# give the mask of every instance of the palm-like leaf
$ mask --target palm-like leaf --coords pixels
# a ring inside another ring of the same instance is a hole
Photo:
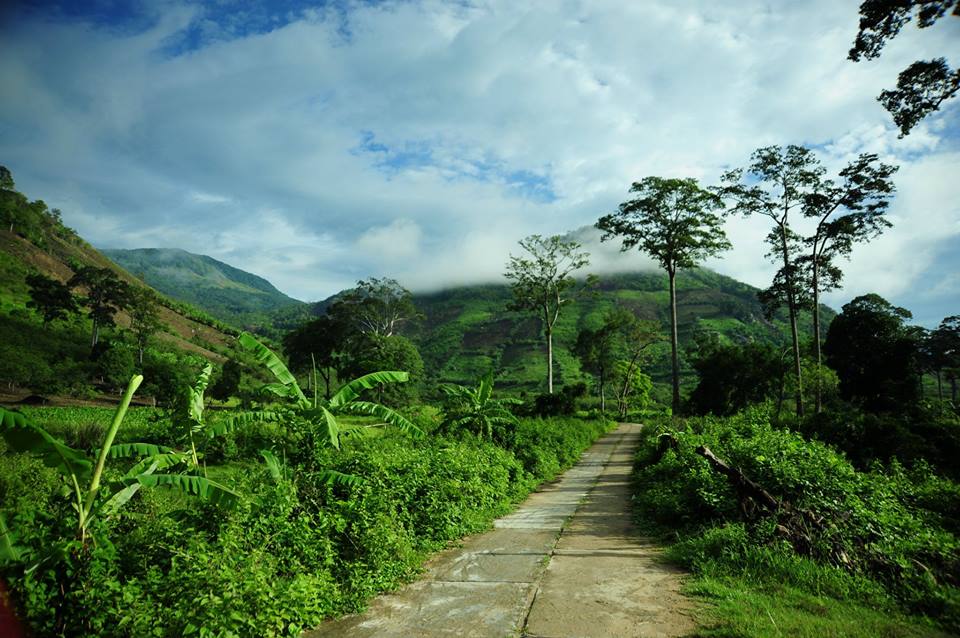
[[[280,461],[272,451],[267,449],[260,450],[260,454],[264,459],[266,465],[271,476],[275,482],[279,482],[283,477],[282,467]]]
[[[362,484],[362,479],[355,475],[347,474],[332,470],[324,470],[319,472],[315,475],[320,481],[329,484],[347,486],[356,486]]]
[[[262,422],[277,423],[283,420],[282,415],[276,412],[268,411],[256,411],[252,412],[247,412],[234,415],[229,418],[212,425],[208,425],[206,429],[210,436],[220,436],[241,429],[245,428],[255,423]]]
[[[492,372],[481,379],[476,394],[478,403],[482,406],[489,400],[492,394],[493,384]]]
[[[15,451],[35,454],[40,457],[45,465],[57,469],[66,475],[72,475],[80,482],[87,480],[92,472],[93,464],[83,453],[68,446],[48,433],[42,428],[31,423],[23,414],[0,408],[0,433],[11,449]]]
[[[340,448],[340,427],[334,414],[325,407],[321,407],[323,420],[322,425],[327,436],[327,441],[335,448],[339,450]]]
[[[212,365],[208,363],[200,373],[193,387],[189,388],[188,415],[189,419],[196,424],[202,424],[204,408],[204,393],[209,383],[212,372]]]
[[[232,505],[241,498],[238,494],[220,483],[198,476],[174,474],[142,474],[123,480],[128,484],[135,482],[145,486],[154,487],[164,486],[176,489],[184,493],[200,497],[221,505]]]
[[[402,371],[380,371],[364,375],[344,385],[329,401],[329,406],[333,409],[339,408],[357,399],[363,391],[390,383],[401,383],[409,381],[409,373]]]
[[[4,516],[0,512],[0,564],[7,562],[16,562],[20,560],[22,551],[16,544],[16,540],[12,532],[8,527]]]
[[[423,436],[423,431],[410,421],[400,414],[393,410],[380,404],[362,401],[352,401],[341,408],[343,412],[357,415],[374,416],[387,424],[396,426],[404,433],[416,436]]]
[[[190,457],[188,452],[171,451],[166,453],[156,454],[142,460],[130,468],[124,475],[123,480],[134,478],[142,474],[152,473],[154,471],[167,469],[178,465],[187,463]]]
[[[308,405],[309,402],[299,386],[294,376],[280,359],[268,348],[247,332],[243,332],[238,338],[238,341],[243,348],[252,353],[257,360],[268,368],[282,385],[288,387],[291,396],[296,399],[299,404]]]
[[[139,443],[136,442],[132,443],[113,444],[108,452],[108,458],[114,459],[153,456],[173,452],[172,448],[165,446],[146,443]]]

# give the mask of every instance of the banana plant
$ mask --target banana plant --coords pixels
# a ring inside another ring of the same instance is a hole
[[[444,418],[441,425],[441,432],[448,433],[464,430],[471,431],[479,437],[493,439],[495,426],[516,426],[518,421],[507,406],[512,405],[519,405],[523,402],[514,398],[493,399],[493,376],[492,372],[479,379],[476,389],[454,384],[442,384],[439,389],[447,396],[444,408]]]
[[[342,437],[359,433],[366,429],[391,425],[410,435],[422,437],[423,433],[417,426],[395,411],[378,403],[360,400],[361,394],[366,390],[373,389],[388,383],[400,383],[409,381],[409,373],[401,371],[381,371],[364,375],[344,385],[329,399],[320,397],[315,389],[312,397],[308,398],[300,387],[295,377],[287,368],[278,356],[249,333],[245,332],[238,337],[238,342],[274,375],[275,382],[266,384],[262,389],[290,402],[295,415],[308,421],[314,429],[321,432],[321,442],[340,450]],[[354,425],[341,424],[336,418],[340,415],[374,416],[380,421],[374,424]],[[279,420],[274,413],[262,412],[272,420]]]
[[[156,472],[184,463],[187,455],[167,447],[144,443],[115,444],[114,439],[127,412],[133,395],[144,379],[138,374],[130,381],[95,458],[90,458],[82,451],[71,448],[20,413],[0,408],[0,433],[12,451],[36,454],[47,466],[58,470],[65,481],[76,515],[76,541],[86,546],[93,522],[114,513],[134,496],[141,487],[167,486],[188,494],[223,504],[231,504],[239,498],[238,494],[220,484],[202,477]],[[104,470],[108,459],[121,459],[133,457],[144,457],[117,480],[103,483]],[[0,558],[17,558],[19,553],[13,533],[0,516]],[[69,540],[32,565],[33,569],[49,558],[65,555],[65,548],[71,546]]]

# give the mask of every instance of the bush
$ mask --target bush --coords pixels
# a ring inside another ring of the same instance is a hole
[[[581,382],[564,386],[559,392],[550,394],[542,394],[536,397],[531,410],[532,415],[541,417],[573,415],[577,410],[577,399],[586,395],[587,391],[586,383]]]
[[[236,455],[230,466],[209,466],[210,477],[246,495],[232,511],[156,489],[141,491],[97,532],[98,544],[69,572],[76,584],[62,610],[69,635],[136,636],[295,636],[329,616],[362,608],[369,597],[413,577],[426,554],[465,534],[482,531],[539,483],[576,461],[583,449],[609,428],[606,422],[570,419],[522,419],[511,450],[469,437],[457,441],[433,436],[415,442],[395,434],[348,439],[342,451],[324,448],[299,453],[305,465],[284,468],[279,478],[272,477],[260,462],[245,460],[266,431],[247,433],[251,440],[234,439],[234,451],[218,450],[207,457]],[[41,548],[57,535],[69,537],[73,530],[62,529],[64,504],[55,473],[30,457],[6,454],[0,458],[0,498],[17,512],[15,524],[22,542]],[[0,569],[25,621],[40,635],[55,634],[56,573],[42,568],[28,575],[10,565]],[[131,430],[117,440],[157,433],[172,436],[165,420],[151,424],[159,409],[131,410]],[[59,409],[59,430],[83,438],[94,409]],[[358,483],[330,484],[329,469],[359,477]],[[436,414],[425,410],[417,420],[435,421]]]
[[[878,584],[911,610],[941,617],[954,626],[960,623],[960,591],[955,587],[960,569],[960,542],[943,525],[952,520],[957,491],[948,480],[938,478],[939,491],[914,482],[914,477],[898,465],[858,472],[845,457],[823,443],[806,440],[798,434],[772,428],[766,410],[752,409],[730,418],[706,418],[687,421],[687,431],[673,433],[678,447],[661,452],[654,432],[648,432],[638,455],[636,502],[640,510],[664,527],[678,530],[684,542],[677,551],[694,569],[705,570],[708,565],[734,571],[756,568],[764,577],[779,578],[778,574],[790,572],[816,592],[825,578],[873,595],[879,586],[866,586],[867,580]],[[703,444],[777,497],[825,518],[821,530],[811,530],[807,546],[793,546],[777,533],[777,519],[765,510],[746,518],[726,478],[712,470],[706,460],[694,451]],[[727,534],[741,539],[726,548],[711,540]]]

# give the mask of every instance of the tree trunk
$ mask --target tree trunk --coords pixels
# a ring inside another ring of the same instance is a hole
[[[936,372],[937,387],[938,401],[938,414],[942,414],[943,396],[942,385],[942,381],[941,370],[937,369]]]
[[[546,306],[544,306],[543,313],[543,330],[547,336],[547,394],[553,394],[553,327],[550,323],[550,317]]]
[[[92,334],[91,349],[95,348],[98,342],[99,332],[99,324],[97,320],[93,318]]]
[[[797,416],[802,417],[804,413],[802,398],[802,380],[801,363],[797,322],[797,311],[793,288],[793,279],[790,273],[789,250],[786,234],[787,230],[785,226],[781,225],[780,234],[784,266],[784,270],[793,349],[794,359],[794,370],[797,382],[795,398]]]
[[[821,340],[819,304],[819,283],[818,279],[819,271],[815,253],[812,270],[813,300],[813,316],[814,340],[817,371],[817,377],[815,380],[815,413],[820,414],[822,410],[822,388],[821,384],[822,376],[821,369],[822,363]]]
[[[680,412],[680,391],[679,372],[677,310],[676,297],[676,287],[675,282],[676,270],[672,267],[668,268],[671,316],[671,350],[672,372],[672,411],[675,416]]]
[[[605,413],[605,404],[604,381],[604,371],[602,367],[600,369],[599,385],[599,389],[601,409],[601,413]]]

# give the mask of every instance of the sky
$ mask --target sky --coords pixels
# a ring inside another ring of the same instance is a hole
[[[960,312],[960,102],[954,99],[903,139],[876,98],[912,60],[942,57],[960,65],[960,19],[948,16],[927,30],[908,25],[877,60],[853,63],[846,56],[857,31],[858,1],[671,0],[658,2],[613,0],[322,2],[216,0],[209,2],[74,0],[61,3],[2,3],[0,18],[0,163],[11,169],[19,190],[62,210],[64,221],[98,248],[176,247],[216,258],[262,276],[296,299],[320,300],[367,277],[392,276],[416,292],[467,283],[501,281],[508,257],[527,234],[556,235],[590,226],[629,197],[630,184],[646,176],[691,177],[712,185],[724,170],[747,165],[753,150],[766,145],[806,144],[834,173],[860,153],[871,152],[900,167],[888,217],[894,224],[882,237],[856,248],[845,268],[844,286],[824,300],[837,309],[857,295],[874,292],[912,311],[916,322],[929,326]],[[725,226],[734,248],[705,265],[758,287],[766,286],[777,268],[764,258],[768,220],[731,218]],[[578,233],[593,256],[592,273],[654,267],[640,252],[618,253],[618,245],[587,231]]]

